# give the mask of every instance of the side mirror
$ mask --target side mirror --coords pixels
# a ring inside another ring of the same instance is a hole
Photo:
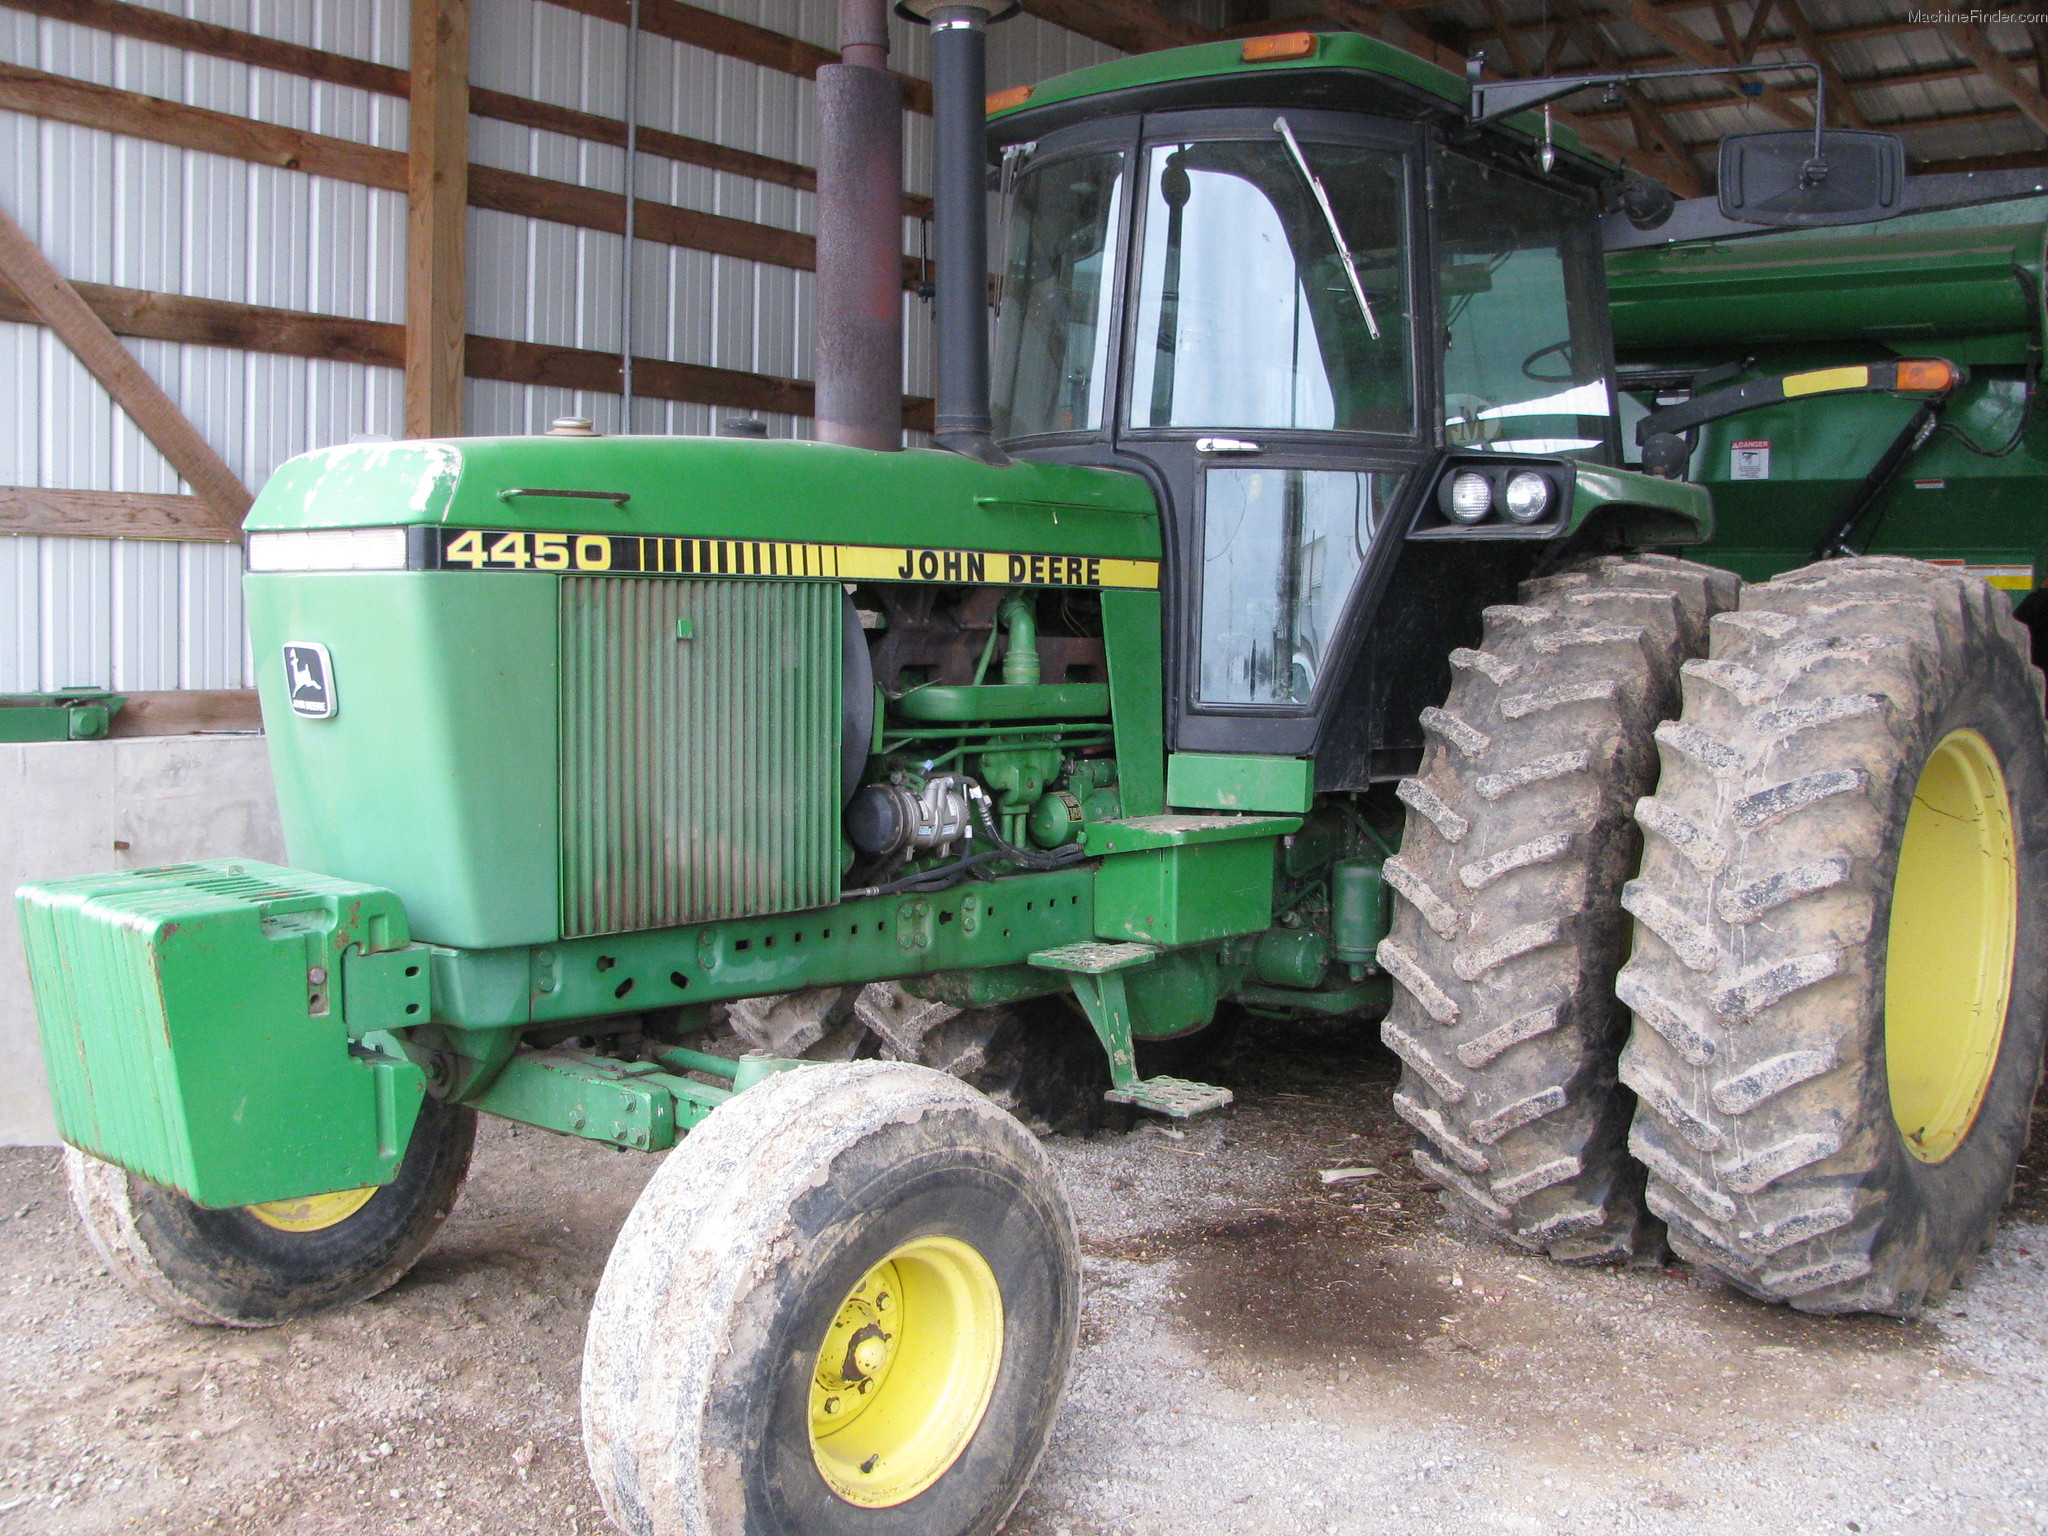
[[[1719,209],[1727,219],[1775,227],[1812,227],[1872,222],[1903,211],[1906,173],[1903,141],[1895,135],[1864,130],[1831,130],[1820,135],[1817,154],[1815,135],[1803,129],[1732,136],[1722,140],[1719,163]]]

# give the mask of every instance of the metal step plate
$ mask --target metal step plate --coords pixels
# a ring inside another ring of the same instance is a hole
[[[1032,953],[1027,962],[1037,968],[1087,975],[1098,975],[1150,962],[1163,952],[1159,947],[1145,944],[1094,940],[1084,940]]]
[[[1230,1089],[1167,1076],[1139,1080],[1127,1089],[1113,1089],[1104,1094],[1107,1102],[1129,1104],[1140,1109],[1158,1113],[1177,1119],[1186,1119],[1226,1107],[1234,1101],[1234,1094]]]

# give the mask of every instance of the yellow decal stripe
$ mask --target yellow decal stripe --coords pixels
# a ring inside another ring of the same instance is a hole
[[[2027,563],[1975,563],[1953,557],[1936,557],[1925,562],[1932,565],[1961,571],[1984,580],[1991,587],[2002,590],[2025,593],[2035,590],[2035,567]]]
[[[1158,561],[1098,556],[930,547],[845,545],[647,535],[578,535],[452,528],[441,530],[441,569],[561,571],[610,574],[822,578],[862,581],[1157,590],[1159,583]]]
[[[1869,387],[1869,369],[1865,366],[1844,366],[1785,376],[1782,385],[1783,394],[1787,399],[1811,394],[1861,389]]]

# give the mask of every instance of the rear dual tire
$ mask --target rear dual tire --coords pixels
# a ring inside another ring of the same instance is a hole
[[[2048,768],[2040,674],[2003,593],[1914,561],[1867,558],[1824,563],[1745,589],[1740,610],[1715,620],[1711,658],[1686,667],[1684,715],[1658,730],[1663,776],[1637,815],[1647,834],[1642,870],[1623,899],[1636,918],[1634,954],[1618,983],[1637,1020],[1620,1073],[1639,1099],[1630,1146],[1649,1170],[1648,1197],[1680,1255],[1756,1296],[1819,1313],[1874,1311],[1909,1316],[1965,1278],[1992,1234],[2027,1138],[2048,1002]]]

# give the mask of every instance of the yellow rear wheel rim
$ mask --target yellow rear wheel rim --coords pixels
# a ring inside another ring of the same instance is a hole
[[[319,1231],[339,1224],[355,1214],[374,1196],[380,1185],[290,1199],[256,1204],[245,1207],[257,1220],[277,1230],[295,1233]]]
[[[1922,770],[1908,817],[1894,891],[1885,982],[1885,1040],[1890,1106],[1908,1152],[1924,1163],[1940,1163],[1953,1153],[1969,1132],[1988,1088],[1999,1051],[2010,993],[2017,922],[2017,885],[2013,816],[2002,772],[1990,745],[1974,730],[1957,730],[1944,737]]]
[[[809,1398],[809,1433],[814,1462],[837,1496],[861,1507],[884,1508],[904,1504],[929,1488],[954,1464],[973,1437],[987,1408],[1002,1357],[1004,1321],[1000,1288],[986,1260],[965,1241],[929,1235],[900,1245],[875,1266],[844,1299],[817,1354]]]

